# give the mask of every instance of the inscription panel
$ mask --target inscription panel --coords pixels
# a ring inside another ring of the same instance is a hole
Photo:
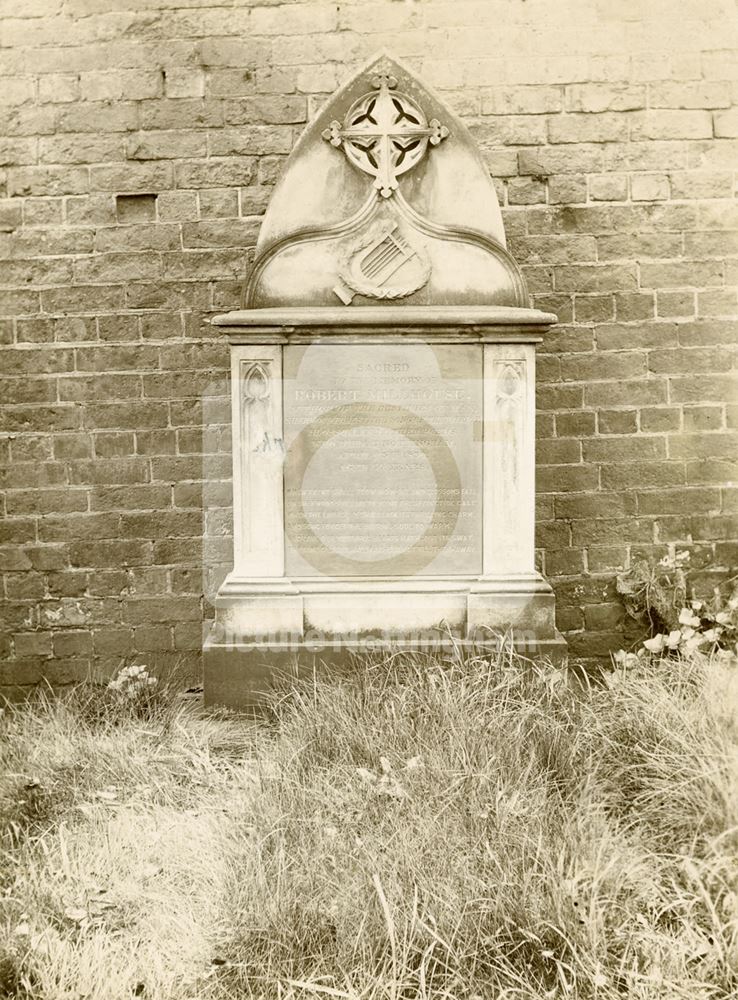
[[[444,575],[481,573],[482,562],[482,453],[480,428],[482,419],[482,347],[478,345],[370,344],[318,345],[284,347],[284,417],[286,569],[287,576]]]

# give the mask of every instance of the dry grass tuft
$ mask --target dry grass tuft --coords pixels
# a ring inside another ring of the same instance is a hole
[[[229,716],[204,718],[174,703],[151,719],[108,717],[79,698],[9,711],[2,722],[0,821],[4,831],[0,930],[0,997],[28,1000],[121,1000],[136,996],[157,1000],[338,997],[383,1000],[574,998],[578,1000],[727,1000],[738,995],[738,739],[735,667],[701,661],[663,664],[647,676],[614,675],[602,686],[571,685],[562,671],[539,669],[504,655],[494,662],[443,663],[404,657],[366,667],[358,677],[294,689],[274,702],[271,720],[256,728]]]
[[[208,995],[218,999],[280,995],[379,998],[492,997],[667,998],[735,998],[738,987],[738,872],[738,794],[735,736],[718,720],[724,703],[708,696],[701,663],[667,665],[647,678],[614,677],[611,687],[576,688],[551,671],[503,659],[448,665],[399,659],[367,670],[357,681],[306,689],[285,698],[275,708],[279,736],[264,757],[269,765],[242,839],[241,858],[230,870],[231,920],[222,948],[227,960]]]
[[[6,955],[0,955],[0,996],[50,1000],[114,1000],[136,996],[151,998],[198,996],[193,985],[210,965],[213,933],[228,906],[226,886],[232,825],[248,806],[254,785],[253,766],[245,756],[225,767],[209,749],[234,722],[201,719],[174,702],[166,713],[157,708],[152,719],[139,719],[133,713],[114,714],[104,696],[85,690],[55,702],[41,697],[35,704],[5,712],[0,755],[0,826],[5,829],[0,910],[0,939],[12,942]],[[42,817],[34,806],[29,823],[28,785],[44,805]]]

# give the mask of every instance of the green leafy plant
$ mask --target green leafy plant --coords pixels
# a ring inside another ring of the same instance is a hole
[[[131,665],[121,669],[115,677],[108,683],[106,691],[107,697],[114,708],[125,714],[129,714],[139,718],[150,718],[157,713],[163,696],[157,678],[149,674],[147,667],[143,665]]]
[[[635,666],[634,659],[647,660],[650,656],[689,655],[697,651],[721,653],[731,658],[738,655],[738,576],[734,576],[715,588],[710,599],[698,599],[692,592],[689,581],[690,552],[683,551],[663,558],[655,565],[641,559],[617,577],[617,589],[630,616],[648,624],[651,634],[637,654],[620,651],[615,654],[615,663],[624,666]]]

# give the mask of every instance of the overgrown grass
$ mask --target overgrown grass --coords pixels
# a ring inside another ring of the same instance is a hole
[[[0,997],[47,1000],[114,1000],[138,996],[153,999],[198,996],[192,985],[211,964],[211,933],[227,909],[227,871],[233,855],[232,830],[246,810],[254,788],[254,769],[242,749],[251,742],[251,728],[237,722],[201,719],[176,702],[151,704],[151,718],[141,718],[94,689],[84,688],[55,701],[43,696],[31,705],[7,710],[0,724],[0,848]],[[227,755],[234,745],[239,750],[236,764]]]
[[[0,995],[49,1000],[143,996],[155,1000],[338,997],[397,1000],[575,998],[579,1000],[726,1000],[738,995],[738,711],[734,667],[702,661],[664,663],[639,676],[615,674],[598,687],[567,683],[566,675],[503,655],[494,662],[439,663],[403,657],[364,668],[356,677],[293,690],[275,701],[271,718],[255,728],[232,718],[206,719],[180,708],[164,719],[91,722],[71,705],[46,703],[12,713],[4,722],[2,814],[6,830],[0,928],[10,943],[0,961]],[[48,797],[18,818],[18,803],[32,781]]]

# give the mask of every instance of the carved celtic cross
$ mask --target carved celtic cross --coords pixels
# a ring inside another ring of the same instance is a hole
[[[383,72],[371,80],[373,91],[356,101],[349,110],[343,123],[335,119],[321,135],[334,146],[343,148],[348,159],[361,170],[375,177],[374,185],[383,197],[389,198],[398,185],[397,176],[412,168],[425,154],[429,143],[435,146],[448,136],[449,130],[435,118],[428,122],[423,112],[415,102],[406,95],[396,92],[397,80]]]

